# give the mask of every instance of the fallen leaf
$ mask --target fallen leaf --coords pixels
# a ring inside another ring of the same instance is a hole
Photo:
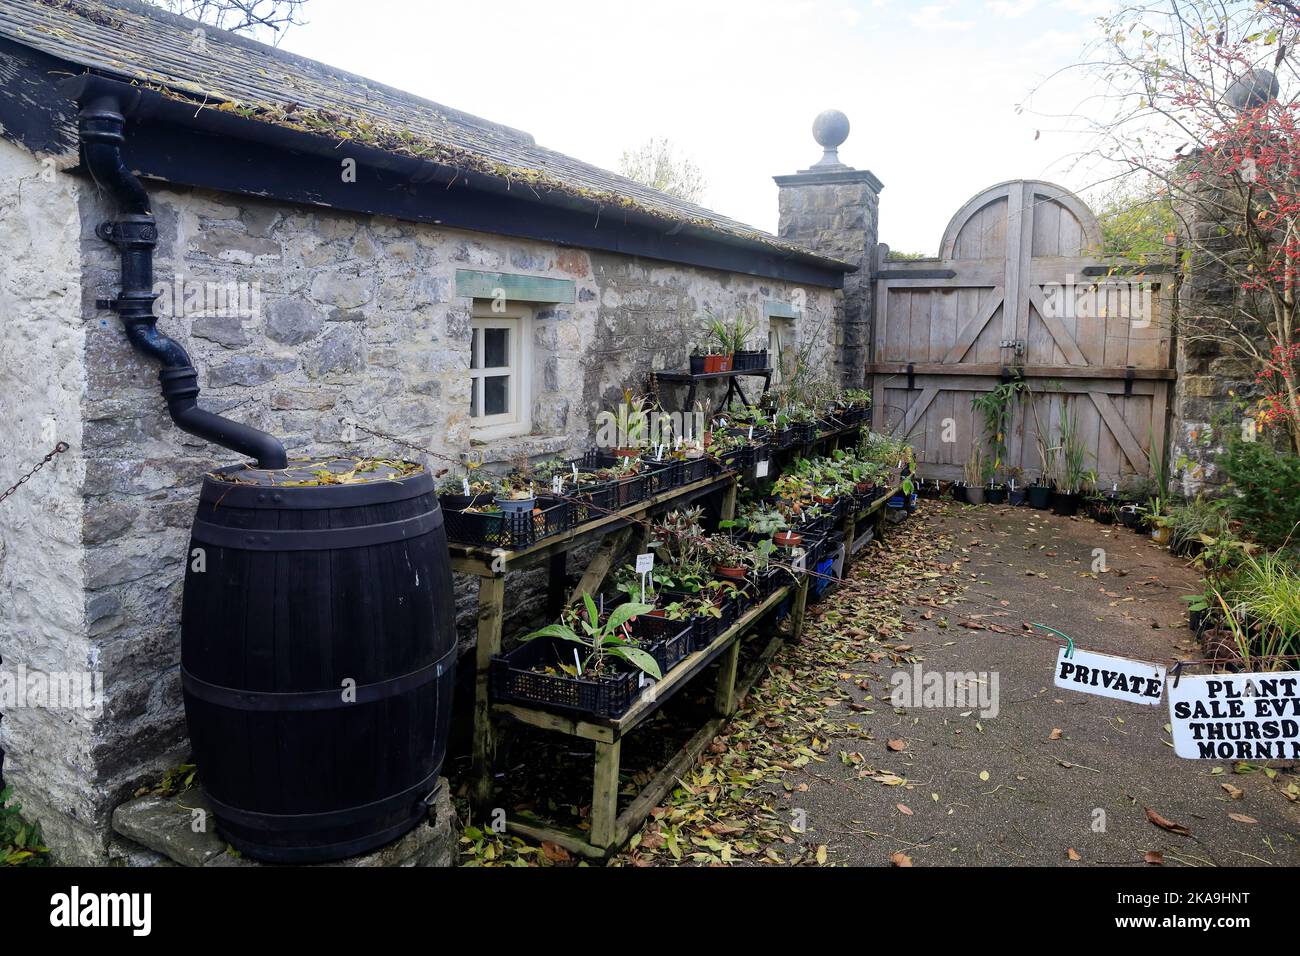
[[[547,841],[542,841],[541,847],[544,857],[552,862],[557,863],[568,862],[571,858],[569,852],[565,849],[557,844]]]
[[[913,867],[913,861],[909,856],[900,851],[892,854],[889,859],[892,864],[896,867]]]
[[[887,742],[887,748],[892,751],[902,751],[906,749],[906,742],[901,739],[892,739]]]
[[[913,815],[913,811],[905,805],[899,802],[896,806],[899,811],[905,815]]]
[[[1244,794],[1243,790],[1227,782],[1221,784],[1222,789],[1234,800],[1239,800],[1243,798]]]
[[[1057,740],[1061,739],[1063,732],[1060,728],[1054,728],[1049,735],[1049,740]]]
[[[1154,865],[1163,865],[1164,861],[1162,852],[1152,850],[1154,851],[1147,851],[1144,855],[1144,859],[1146,863]]]
[[[1229,818],[1244,824],[1258,824],[1258,820],[1247,815],[1236,813],[1229,813]]]
[[[1067,858],[1071,861],[1075,861],[1076,862],[1081,860],[1080,854],[1073,848],[1067,848],[1066,853]]]
[[[1155,811],[1145,806],[1144,809],[1147,819],[1153,824],[1172,833],[1185,836],[1190,836],[1190,831],[1182,825],[1171,821],[1165,818]]]
[[[979,775],[979,779],[984,782],[986,782],[990,779],[990,775],[988,771],[984,769]]]

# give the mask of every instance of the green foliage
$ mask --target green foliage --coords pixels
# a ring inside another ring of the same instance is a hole
[[[886,256],[886,261],[912,261],[930,258],[927,254],[918,252],[908,252],[891,249]]]
[[[633,617],[650,612],[654,609],[652,605],[636,603],[623,604],[613,610],[602,623],[592,623],[600,621],[600,615],[592,598],[584,593],[582,607],[571,623],[559,623],[548,625],[525,636],[524,640],[546,637],[569,641],[585,648],[589,654],[581,670],[599,669],[604,657],[613,657],[632,665],[658,680],[663,676],[658,665],[650,654],[634,646],[622,633],[623,626]]]
[[[1226,452],[1219,457],[1219,464],[1240,494],[1229,502],[1232,516],[1241,522],[1244,531],[1269,548],[1300,547],[1300,456],[1280,453],[1264,443],[1242,441],[1239,437],[1229,440]]]
[[[1174,210],[1167,193],[1158,181],[1152,180],[1140,187],[1114,193],[1104,199],[1095,207],[1102,234],[1102,254],[1130,257],[1140,257],[1146,255],[1169,255],[1167,243],[1176,230],[1177,222]]]
[[[21,805],[12,799],[12,787],[6,787],[0,794],[0,863],[6,866],[29,867],[47,866],[50,862],[48,848],[44,845],[39,824],[28,823],[21,815]]]

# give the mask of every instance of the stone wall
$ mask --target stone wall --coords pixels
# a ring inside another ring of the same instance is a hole
[[[870,358],[873,308],[871,273],[878,239],[880,181],[868,170],[845,169],[810,169],[794,175],[775,177],[779,187],[779,233],[781,238],[798,243],[823,254],[858,265],[858,272],[844,276],[844,319],[837,331],[835,368],[839,381],[846,387],[863,387],[866,383],[865,367]]]
[[[704,338],[708,312],[725,317],[742,312],[761,321],[766,301],[802,298],[808,327],[830,329],[838,315],[839,293],[754,278],[403,222],[289,207],[247,198],[150,187],[160,231],[155,278],[172,287],[159,302],[160,326],[190,352],[200,373],[204,407],[277,434],[295,456],[330,454],[413,454],[402,446],[358,432],[350,437],[339,420],[346,418],[432,450],[434,468],[447,467],[471,450],[491,464],[581,450],[589,444],[598,411],[616,406],[625,385],[641,388],[651,368],[684,368],[692,345]],[[91,729],[94,745],[72,779],[50,785],[61,792],[82,788],[92,793],[90,819],[95,834],[106,837],[108,813],[135,788],[184,755],[186,745],[179,676],[179,603],[187,536],[202,473],[237,456],[178,432],[166,415],[153,367],[132,351],[112,314],[97,311],[94,300],[116,289],[117,253],[93,235],[94,224],[112,215],[100,196],[70,180],[63,187],[80,207],[80,246],[69,240],[60,251],[85,265],[80,304],[67,319],[84,330],[84,458],[85,464],[84,591],[72,587],[66,605],[85,619],[46,643],[82,647],[103,669],[107,707]],[[574,281],[574,303],[535,306],[533,435],[484,443],[473,442],[468,415],[468,357],[472,301],[456,293],[456,271],[468,269]],[[511,582],[507,626],[517,626],[540,609],[540,571]],[[192,294],[216,286],[235,290],[247,307],[231,315],[230,301],[205,308]],[[460,580],[457,595],[464,641],[472,640],[473,591]],[[52,843],[62,859],[97,859],[102,845]],[[11,571],[17,586],[33,587],[35,565]],[[51,752],[66,752],[73,741],[55,740]]]
[[[1174,390],[1171,462],[1185,464],[1176,476],[1176,488],[1188,495],[1221,491],[1226,480],[1215,460],[1224,449],[1224,434],[1216,434],[1212,424],[1227,417],[1233,427],[1240,427],[1242,417],[1234,410],[1239,403],[1252,402],[1260,393],[1254,381],[1257,366],[1236,348],[1208,337],[1224,329],[1226,320],[1241,324],[1242,309],[1250,306],[1231,274],[1231,262],[1244,256],[1229,227],[1231,199],[1208,178],[1191,186],[1193,201],[1181,205],[1179,221],[1186,224],[1179,244],[1185,255],[1178,300],[1176,367],[1178,376]],[[1268,340],[1262,328],[1257,338],[1261,345]],[[1210,211],[1217,208],[1226,210],[1216,215]]]
[[[61,440],[71,447],[0,505],[0,747],[5,751],[4,775],[15,787],[28,815],[44,821],[47,838],[77,854],[92,841],[100,797],[92,785],[96,729],[92,717],[78,710],[50,707],[18,683],[21,674],[88,676],[96,667],[97,651],[86,630],[84,588],[87,570],[82,557],[83,426],[80,406],[86,382],[80,287],[78,200],[84,185],[9,143],[0,140],[0,227],[7,251],[0,259],[0,311],[5,327],[0,343],[0,445],[5,451],[0,488],[6,488]]]

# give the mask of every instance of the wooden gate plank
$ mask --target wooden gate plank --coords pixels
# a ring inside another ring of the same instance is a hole
[[[1030,285],[1028,293],[1030,301],[1054,340],[1065,356],[1067,362],[1072,365],[1088,365],[1087,360],[1072,337],[1070,337],[1059,317],[1054,316],[1046,306],[1040,286]]]
[[[1089,396],[1101,415],[1114,438],[1130,462],[1139,473],[1146,474],[1150,469],[1150,462],[1123,417],[1115,407],[1110,395],[1088,392]]]
[[[1004,286],[998,285],[993,290],[975,317],[963,327],[951,349],[940,360],[941,364],[959,364],[962,359],[986,326],[1005,298]]]
[[[939,392],[939,387],[931,387],[922,391],[899,423],[893,431],[893,435],[898,435],[907,436],[920,418],[927,410]]]

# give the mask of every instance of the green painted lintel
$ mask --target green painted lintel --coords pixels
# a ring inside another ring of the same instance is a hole
[[[802,317],[802,311],[785,302],[776,300],[767,300],[764,305],[764,316],[769,318],[772,317],[798,319]]]
[[[553,279],[526,275],[464,270],[456,270],[456,295],[463,297],[493,299],[502,296],[507,301],[550,303],[574,303],[576,299],[574,280]]]

